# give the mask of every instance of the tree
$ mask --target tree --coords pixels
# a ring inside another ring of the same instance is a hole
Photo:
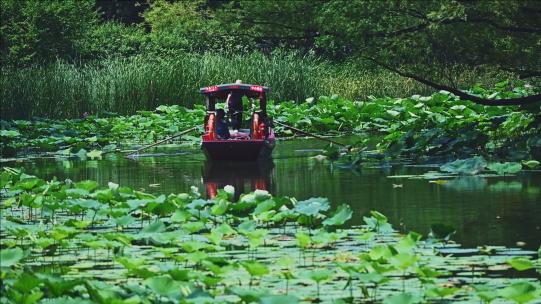
[[[524,78],[541,77],[541,1],[531,0],[518,1],[498,0],[475,1],[459,0],[420,0],[398,1],[362,0],[357,1],[345,0],[315,1],[298,0],[277,2],[265,1],[256,4],[251,1],[239,1],[237,6],[231,5],[227,8],[231,15],[238,16],[237,25],[229,27],[240,35],[248,35],[256,39],[274,42],[276,46],[285,45],[294,48],[301,46],[308,51],[313,51],[328,58],[341,60],[351,58],[365,60],[438,89],[445,89],[470,100],[484,104],[510,105],[536,102],[541,100],[540,95],[495,102],[460,91],[455,76],[462,71],[488,67],[502,71],[510,71]]]
[[[42,62],[49,62],[59,58],[72,59],[77,57],[79,45],[87,36],[99,19],[92,0],[53,0],[49,1],[29,0],[24,1],[16,0],[0,0],[0,44],[1,55],[0,64],[18,66]]]
[[[150,28],[150,38],[155,49],[162,53],[183,51],[194,52],[219,51],[244,51],[250,47],[250,40],[229,35],[225,29],[224,25],[228,25],[227,21],[215,17],[215,14],[222,11],[216,8],[216,4],[210,6],[205,0],[197,0],[173,2],[162,0],[153,0],[149,9],[144,14],[145,21]]]

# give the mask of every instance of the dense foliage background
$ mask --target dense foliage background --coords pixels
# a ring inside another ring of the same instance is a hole
[[[131,114],[136,109],[152,109],[161,104],[191,104],[198,102],[197,87],[222,82],[233,81],[238,78],[271,86],[277,94],[272,97],[281,100],[302,100],[307,97],[335,94],[352,99],[366,99],[369,95],[399,97],[430,93],[431,89],[409,78],[399,76],[397,72],[454,88],[467,89],[478,83],[487,87],[508,79],[509,88],[526,83],[538,87],[541,68],[541,1],[455,1],[443,0],[421,1],[344,1],[340,0],[320,1],[299,0],[291,1],[198,0],[188,1],[142,0],[131,1],[111,0],[64,0],[60,1],[18,0],[0,0],[0,62],[2,66],[1,105],[3,118],[28,118],[33,116],[68,117],[79,116],[88,111],[114,111]]]

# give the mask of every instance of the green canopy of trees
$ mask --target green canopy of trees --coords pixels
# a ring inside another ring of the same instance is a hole
[[[454,75],[465,70],[474,70],[481,73],[486,69],[511,72],[522,78],[539,79],[541,70],[541,1],[535,0],[420,0],[398,1],[363,0],[331,0],[325,1],[303,0],[285,1],[213,0],[171,1],[161,0],[113,1],[72,0],[52,1],[26,0],[0,0],[1,34],[1,64],[8,66],[21,66],[63,59],[75,61],[116,56],[131,56],[148,53],[161,56],[182,52],[250,52],[256,50],[268,53],[278,49],[293,51],[299,54],[312,54],[328,60],[339,62],[347,61],[386,68],[439,89],[453,89],[457,87]]]

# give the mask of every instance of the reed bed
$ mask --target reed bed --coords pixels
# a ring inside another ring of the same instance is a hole
[[[370,95],[378,96],[401,97],[417,94],[429,94],[431,90],[411,80],[386,71],[367,71],[346,65],[338,65],[323,61],[313,57],[282,53],[267,55],[259,53],[237,55],[207,54],[181,54],[171,57],[156,58],[147,55],[75,64],[58,61],[52,64],[19,69],[2,69],[0,93],[1,119],[27,119],[33,117],[62,118],[76,118],[88,113],[113,112],[121,114],[132,114],[139,110],[151,110],[162,104],[168,105],[177,104],[188,106],[202,102],[203,98],[198,92],[198,88],[212,84],[232,82],[239,78],[247,82],[271,86],[272,90],[270,98],[276,100],[291,100],[302,101],[308,97],[336,94],[351,99],[363,99]]]

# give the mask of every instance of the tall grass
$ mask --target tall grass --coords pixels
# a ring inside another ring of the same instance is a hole
[[[84,112],[95,113],[106,111],[127,114],[142,110],[151,110],[162,104],[179,104],[187,106],[203,102],[203,97],[197,92],[200,87],[221,83],[232,82],[239,78],[245,82],[266,85],[272,88],[270,98],[277,100],[294,100],[301,101],[308,97],[336,94],[353,99],[363,99],[369,95],[398,97],[429,93],[429,89],[410,80],[385,71],[377,72],[369,72],[346,66],[335,65],[314,58],[282,53],[274,54],[269,56],[258,53],[243,55],[223,55],[207,53],[202,55],[190,54],[182,54],[174,57],[154,58],[141,56],[122,59],[112,59],[96,62],[75,65],[61,62],[49,65],[16,70],[2,69],[0,93],[1,119],[41,117],[56,118],[72,118],[82,116]]]

